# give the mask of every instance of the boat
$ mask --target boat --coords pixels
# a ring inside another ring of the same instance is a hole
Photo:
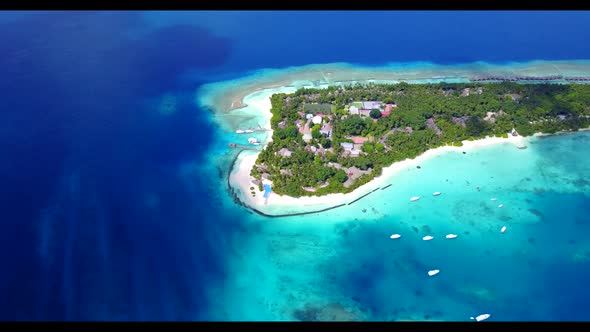
[[[431,276],[433,276],[439,273],[441,271],[437,269],[433,270],[428,271],[428,275]]]
[[[479,315],[475,317],[470,317],[471,320],[476,320],[477,322],[482,321],[487,319],[492,315],[488,314],[482,314],[480,315]]]
[[[252,133],[255,131],[251,129],[248,129],[243,132],[248,133]]]
[[[249,144],[257,145],[259,144],[256,138],[249,138],[248,141]]]
[[[494,198],[489,199],[492,201],[496,201],[498,199]]]
[[[457,237],[457,235],[455,234],[447,234],[445,237],[448,239],[452,239]]]
[[[422,239],[425,241],[428,241],[433,239],[434,237],[429,235],[428,236],[424,236]]]
[[[503,204],[501,204],[497,206],[499,207],[497,208],[502,208],[503,206]]]
[[[236,131],[237,134],[241,134],[245,132],[244,130],[239,129],[237,130]]]
[[[438,192],[435,192],[434,191],[433,196],[438,196],[442,193]]]
[[[507,227],[505,226],[504,225],[501,229],[501,233],[504,233],[506,231]]]
[[[411,197],[410,201],[416,201],[420,199],[420,196],[413,196],[415,197]]]
[[[394,234],[390,236],[390,239],[397,239],[401,237],[401,235],[399,234]]]

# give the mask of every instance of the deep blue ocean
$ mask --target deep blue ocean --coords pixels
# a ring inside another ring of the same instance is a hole
[[[252,70],[335,62],[369,65],[422,61],[444,64],[478,62],[503,63],[516,61],[590,59],[590,12],[406,12],[271,12],[82,12],[0,13],[0,156],[0,220],[2,227],[0,234],[0,320],[212,320],[210,289],[222,287],[228,274],[223,234],[240,231],[244,227],[237,216],[245,213],[241,208],[217,204],[224,193],[209,173],[190,177],[190,184],[178,169],[185,165],[202,165],[213,150],[217,132],[207,110],[199,110],[194,102],[194,93],[201,84],[239,77]],[[168,92],[176,96],[176,112],[164,115],[150,107],[150,101]]]

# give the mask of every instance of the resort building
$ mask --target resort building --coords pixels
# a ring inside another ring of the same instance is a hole
[[[345,151],[350,151],[354,148],[353,143],[343,142],[344,143],[340,143],[340,144],[343,148]]]
[[[367,139],[364,137],[356,136],[351,138],[354,144],[364,144],[364,143]]]
[[[321,124],[323,120],[321,116],[317,115],[312,118],[312,122],[315,124]]]
[[[372,110],[368,109],[361,109],[359,112],[360,116],[369,117],[370,115],[370,111]]]
[[[330,124],[329,123],[325,123],[320,130],[320,133],[328,137],[330,137],[332,133],[332,128]]]
[[[377,109],[381,109],[382,107],[382,102],[378,101],[364,101],[366,102],[362,102],[363,108],[364,109],[368,110]]]
[[[280,155],[283,157],[290,157],[292,154],[293,153],[289,150],[285,148],[283,148],[279,150],[278,153]]]

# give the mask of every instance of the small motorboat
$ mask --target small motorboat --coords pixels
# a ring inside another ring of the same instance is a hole
[[[497,206],[499,207],[497,208],[503,208],[503,204],[501,204]]]
[[[480,315],[479,315],[475,317],[470,317],[471,320],[476,320],[477,322],[482,321],[487,319],[492,315],[488,314],[482,314]]]
[[[397,239],[401,237],[401,235],[399,234],[394,234],[390,236],[390,239]]]
[[[457,237],[457,235],[455,234],[447,234],[445,237],[448,239],[452,239]]]
[[[425,241],[428,241],[433,239],[434,237],[429,235],[428,236],[424,236],[422,239]]]
[[[501,229],[501,233],[504,233],[506,231],[507,227],[505,226],[504,225]]]
[[[433,270],[428,271],[428,275],[431,276],[433,276],[439,273],[441,271],[437,269]]]
[[[244,130],[239,129],[237,130],[236,131],[237,134],[241,134],[245,132]]]
[[[418,196],[413,196],[415,197],[411,197],[410,201],[416,201],[420,199],[422,197]]]
[[[498,199],[494,198],[489,199],[492,201],[496,201]]]
[[[243,132],[248,133],[252,133],[255,131],[251,129],[248,129]]]
[[[433,196],[438,196],[442,193],[438,192],[435,192],[434,191]]]
[[[256,145],[258,143],[259,145],[259,143],[256,138],[249,138],[248,141],[249,145],[250,144]]]

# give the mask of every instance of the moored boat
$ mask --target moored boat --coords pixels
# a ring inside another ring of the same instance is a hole
[[[428,236],[424,236],[422,239],[425,241],[428,241],[433,239],[434,237],[429,235]]]
[[[416,201],[420,199],[420,196],[413,196],[415,197],[411,197],[410,201]]]
[[[397,239],[401,237],[401,235],[399,234],[394,234],[390,236],[390,239]]]
[[[501,229],[501,233],[504,233],[506,231],[507,227],[505,226],[504,225]]]
[[[471,320],[476,320],[477,322],[482,321],[487,319],[492,315],[488,314],[482,314],[480,315],[479,315],[475,317],[470,317]]]
[[[433,276],[439,273],[441,271],[437,269],[433,270],[428,271],[428,275],[431,276]]]
[[[438,196],[442,193],[438,192],[435,192],[434,191],[433,196]]]
[[[457,237],[457,235],[455,234],[447,234],[445,237],[448,239],[452,239]]]

